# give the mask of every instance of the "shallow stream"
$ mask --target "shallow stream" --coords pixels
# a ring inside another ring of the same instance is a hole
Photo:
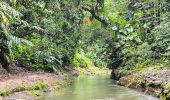
[[[63,89],[56,93],[48,93],[43,95],[42,100],[158,100],[160,99],[147,95],[146,95],[140,92],[138,92],[134,90],[124,87],[116,85],[113,82],[108,76],[80,76],[82,77],[78,77],[73,83],[73,85],[64,89]]]

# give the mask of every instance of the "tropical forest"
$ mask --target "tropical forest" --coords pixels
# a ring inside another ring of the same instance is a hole
[[[170,0],[0,0],[0,100],[170,100]]]

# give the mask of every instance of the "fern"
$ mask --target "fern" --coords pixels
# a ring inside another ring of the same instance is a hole
[[[26,43],[27,44],[32,45],[32,43],[24,39],[20,38],[18,38],[10,34],[10,30],[9,28],[10,22],[16,21],[20,19],[19,18],[21,14],[11,7],[9,6],[10,5],[4,2],[0,2],[0,62],[4,68],[6,68],[9,72],[8,66],[9,64],[12,60],[13,56],[12,49],[11,49],[14,44]]]
[[[0,10],[4,12],[2,13],[6,13],[5,14],[9,16],[7,17],[14,18],[19,18],[21,15],[21,13],[20,13],[14,9],[15,8],[10,7],[10,5],[4,2],[0,2]]]

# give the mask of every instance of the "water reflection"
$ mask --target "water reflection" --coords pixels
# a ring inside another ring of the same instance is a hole
[[[83,76],[78,78],[74,81],[73,85],[60,91],[56,93],[52,93],[44,94],[44,96],[40,99],[47,100],[159,100],[156,98],[151,96],[145,95],[139,92],[137,92],[133,90],[123,87],[119,86],[113,84],[112,80],[108,77],[104,76]]]

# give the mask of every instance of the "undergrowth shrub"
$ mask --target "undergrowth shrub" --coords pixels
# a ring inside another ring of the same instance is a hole
[[[134,68],[137,64],[143,65],[144,66],[152,62],[152,57],[153,53],[151,49],[151,47],[148,43],[144,43],[135,47],[130,46],[125,48],[125,49],[122,50],[122,60],[123,58],[122,66],[123,66],[128,70],[129,68],[129,70]]]
[[[164,22],[162,23],[153,30],[152,34],[154,38],[154,43],[152,44],[152,48],[154,51],[154,58],[158,60],[162,63],[168,63],[166,64],[170,63],[170,27],[169,29],[170,25],[170,22],[168,21],[169,22]]]
[[[93,66],[93,64],[91,60],[82,54],[78,53],[75,53],[75,55],[72,61],[72,65],[75,67],[87,68],[88,67]]]
[[[36,43],[36,46],[34,46],[31,48],[25,45],[22,45],[14,49],[16,49],[15,51],[15,55],[16,59],[20,60],[20,62],[24,64],[24,65],[29,67],[37,71],[44,72],[44,71],[47,72],[56,72],[61,70],[62,66],[62,61],[61,59],[63,55],[62,54],[60,51],[60,49],[56,49],[58,48],[54,46],[56,45],[51,44],[49,47],[48,43],[49,44],[47,40],[43,39],[44,40],[36,39],[32,39],[33,42]]]

